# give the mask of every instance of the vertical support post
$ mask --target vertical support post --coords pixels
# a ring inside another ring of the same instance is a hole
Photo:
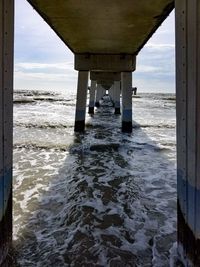
[[[115,81],[114,84],[114,92],[115,98],[114,96],[115,104],[114,102],[115,108],[115,114],[121,114],[120,111],[120,81]]]
[[[90,95],[89,105],[89,109],[88,113],[90,114],[94,114],[94,107],[95,101],[96,85],[96,81],[92,80],[91,80]]]
[[[132,132],[132,72],[122,72],[122,112],[122,132],[128,132],[128,133]]]
[[[83,132],[85,128],[85,124],[86,108],[87,95],[88,83],[88,71],[79,71],[78,77],[77,96],[76,107],[75,124],[74,131],[77,132]]]
[[[102,97],[100,98],[103,98],[106,94],[106,89],[102,88]]]
[[[96,97],[95,106],[98,107],[100,106],[100,103],[99,102],[102,96],[102,88],[101,84],[97,83],[97,88]]]
[[[176,26],[176,77],[177,121],[177,166],[178,210],[178,250],[183,262],[187,266],[200,266],[200,36],[199,32],[200,24],[200,2],[197,0],[175,0]]]
[[[14,0],[1,0],[0,3],[0,63],[1,67],[0,74],[0,266],[6,258],[10,246],[12,241],[12,160],[13,138],[13,69],[14,35]]]
[[[109,90],[109,93],[110,99],[113,103],[113,85],[112,85]]]

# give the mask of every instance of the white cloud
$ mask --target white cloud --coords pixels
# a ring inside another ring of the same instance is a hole
[[[38,60],[45,62],[50,62],[51,60],[64,62],[69,61],[73,61],[73,54],[60,39],[56,34],[39,15],[30,5],[27,1],[23,0],[17,0],[15,8],[16,9],[15,24],[15,62],[29,61],[30,59],[33,63],[34,60],[38,62]]]
[[[68,80],[72,80],[72,79],[77,77],[77,76],[74,72],[74,75],[60,74],[54,74],[41,72],[33,73],[34,72],[25,73],[21,71],[16,71],[15,74],[16,75],[18,79],[23,79],[27,80],[32,81],[35,79],[40,80],[44,80],[50,82],[58,82],[62,81],[63,82],[67,82]]]
[[[173,43],[174,44],[161,43],[163,44],[154,43],[150,43],[150,42],[146,44],[145,47],[147,48],[151,48],[156,50],[160,49],[158,50],[174,49],[175,48],[175,44]]]
[[[73,73],[67,72],[65,74],[57,73],[53,73],[35,72],[37,73],[29,72],[25,73],[22,71],[15,71],[14,76],[15,77],[14,82],[14,88],[17,89],[27,89],[31,90],[35,89],[42,90],[47,90],[54,91],[67,92],[66,89],[75,90],[76,90],[77,84],[77,72],[73,71]]]
[[[20,62],[15,64],[16,68],[20,68],[28,70],[39,69],[43,69],[50,68],[64,70],[73,70],[74,64],[73,62],[69,62],[63,63],[64,62],[52,63],[47,63],[25,62]]]
[[[155,72],[160,70],[160,68],[155,66],[142,65],[138,65],[137,68],[137,72],[144,73],[150,73]]]

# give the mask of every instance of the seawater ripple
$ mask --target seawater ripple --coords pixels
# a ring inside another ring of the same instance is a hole
[[[72,125],[60,124],[50,124],[46,123],[42,124],[31,123],[25,123],[19,122],[21,123],[15,123],[15,127],[35,128],[42,128],[40,129],[49,128],[72,128],[74,127],[73,123]],[[171,125],[169,124],[133,124],[133,129],[142,128],[166,128],[173,129],[177,126],[176,125],[172,123]],[[92,127],[93,125],[88,123],[87,125],[86,123],[86,128]]]
[[[106,105],[97,111],[94,117],[87,117],[87,126],[85,134],[73,134],[71,119],[74,112],[69,105],[64,107],[55,101],[50,105],[55,112],[56,127],[42,127],[38,129],[35,125],[42,125],[40,120],[46,106],[37,102],[33,107],[31,103],[26,105],[26,109],[17,104],[15,125],[14,156],[14,245],[18,265],[24,267],[39,266],[136,266],[147,267],[176,266],[176,188],[175,143],[175,128],[166,125],[173,125],[175,112],[174,107],[164,112],[166,123],[161,123],[162,127],[135,127],[132,134],[122,134],[120,127],[120,118],[114,115],[111,107]],[[161,120],[152,112],[148,111],[144,122],[144,109],[141,116],[140,110],[145,98],[141,97],[135,105],[137,110],[134,119],[138,125],[150,125]],[[48,124],[52,126],[52,114],[44,118]],[[26,119],[26,123],[19,123],[18,116],[23,115]],[[155,98],[150,98],[149,105],[155,106]],[[66,118],[60,117],[64,110]],[[68,127],[59,127],[59,125],[65,125],[64,119]],[[71,102],[76,101],[73,95]],[[162,112],[162,102],[159,110]]]

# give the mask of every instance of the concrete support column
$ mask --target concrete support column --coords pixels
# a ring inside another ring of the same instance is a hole
[[[5,259],[12,241],[12,160],[13,138],[12,134],[13,130],[13,57],[14,35],[14,0],[1,0],[0,3],[0,73],[0,266]]]
[[[104,99],[103,98],[106,93],[105,87],[104,89],[102,85],[101,86],[101,94],[100,99]]]
[[[102,97],[102,92],[103,88],[102,88],[101,84],[98,83],[97,86],[96,97],[95,106],[98,107],[100,106],[99,100],[100,101]]]
[[[76,110],[75,121],[75,126],[74,128],[75,132],[83,132],[85,128],[85,124],[86,106],[87,97],[88,81],[88,71],[79,71],[78,79],[77,94]]]
[[[109,95],[112,102],[114,102],[114,95],[113,91],[114,87],[113,84],[109,90]]]
[[[96,81],[92,80],[91,80],[90,95],[89,105],[89,109],[88,113],[90,114],[94,114],[95,97],[96,89]]]
[[[114,102],[115,108],[115,114],[120,114],[120,81],[115,81],[114,84],[114,98],[115,104]]]
[[[177,167],[178,211],[178,251],[185,266],[200,266],[200,35],[199,31],[200,27],[200,1],[194,0],[175,0],[176,26],[176,77],[177,121]]]
[[[122,72],[122,94],[122,132],[132,132],[132,72]]]

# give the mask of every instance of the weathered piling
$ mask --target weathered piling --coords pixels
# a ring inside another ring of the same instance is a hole
[[[91,79],[90,93],[89,104],[89,108],[88,113],[90,114],[94,114],[95,97],[96,91],[96,81],[92,80]]]
[[[14,0],[1,0],[0,3],[0,62],[1,66],[0,77],[0,84],[1,88],[0,93],[0,266],[5,259],[8,253],[11,244],[12,238],[12,156],[13,138],[12,134],[13,130],[13,57],[14,35]]]
[[[200,137],[200,51],[200,36],[199,32],[200,24],[200,2],[196,0],[175,0],[176,26],[176,84],[177,118],[177,158],[178,200],[178,250],[183,262],[187,266],[200,266]]]
[[[115,114],[121,114],[120,109],[120,81],[115,81],[114,84],[114,100]]]
[[[132,72],[122,72],[122,131],[125,132],[132,132]]]
[[[87,95],[88,83],[88,75],[89,75],[88,71],[79,71],[78,79],[77,94],[76,109],[75,120],[75,124],[74,128],[75,132],[83,132],[85,128],[85,124],[86,108]]]

